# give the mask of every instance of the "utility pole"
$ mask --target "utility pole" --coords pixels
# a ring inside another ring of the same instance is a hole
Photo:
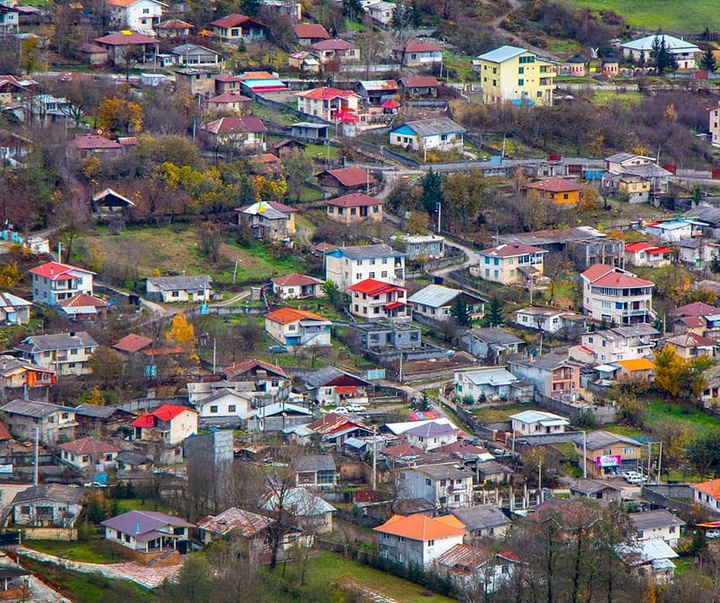
[[[439,236],[441,233],[441,224],[442,206],[440,201],[438,201],[437,204],[438,217],[437,224],[437,229]]]
[[[34,452],[34,465],[33,484],[36,488],[38,486],[39,478],[39,427],[34,428],[35,433]]]
[[[583,478],[586,479],[587,477],[587,433],[585,430],[583,433]]]
[[[376,433],[377,429],[374,425],[373,430],[373,447],[372,470],[372,488],[374,492],[377,488],[377,446]]]
[[[213,354],[212,358],[213,358],[212,364],[213,368],[213,374],[217,373],[216,372],[216,338],[214,338],[213,341]]]

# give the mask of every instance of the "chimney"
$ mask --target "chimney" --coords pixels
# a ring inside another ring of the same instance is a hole
[[[53,276],[54,276],[54,266],[52,263],[50,266],[50,275]]]
[[[140,533],[140,525],[139,521],[137,521],[135,527],[135,533],[136,535]]]
[[[72,337],[75,337],[76,336],[76,332],[71,332],[68,334]]]

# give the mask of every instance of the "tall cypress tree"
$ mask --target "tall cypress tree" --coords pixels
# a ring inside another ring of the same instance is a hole
[[[437,211],[437,204],[442,202],[444,198],[442,178],[441,175],[434,171],[433,172],[432,167],[422,179],[422,200],[425,211],[434,216]]]
[[[484,320],[486,326],[499,326],[503,324],[504,320],[503,310],[501,302],[497,298],[493,298],[489,307],[486,308]]]

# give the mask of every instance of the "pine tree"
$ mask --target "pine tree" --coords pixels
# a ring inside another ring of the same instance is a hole
[[[472,323],[472,318],[467,304],[464,300],[462,294],[457,296],[450,310],[451,315],[454,317],[459,326],[468,326]]]
[[[437,212],[437,204],[442,202],[444,198],[442,177],[431,168],[422,180],[422,200],[425,211],[432,215]]]
[[[670,51],[664,37],[659,34],[654,37],[651,54],[654,60],[656,68],[659,74],[660,74],[668,70],[676,71],[678,67],[677,62],[674,56]]]
[[[706,71],[711,72],[715,72],[718,66],[712,50],[708,48],[703,55],[700,62],[700,69]]]
[[[497,298],[493,298],[490,305],[486,310],[485,315],[485,322],[486,326],[499,326],[503,324],[504,320],[502,304]]]

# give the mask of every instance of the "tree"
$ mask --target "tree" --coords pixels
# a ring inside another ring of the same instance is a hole
[[[184,313],[179,313],[173,317],[170,328],[166,334],[167,341],[171,344],[189,351],[194,350],[197,344],[194,327],[187,319]]]
[[[428,214],[433,215],[437,213],[438,209],[438,204],[444,202],[443,189],[443,177],[431,168],[422,179],[422,204]]]
[[[503,308],[501,303],[498,298],[493,298],[489,307],[486,308],[484,319],[485,325],[491,327],[502,325],[504,321]]]
[[[652,45],[651,56],[653,59],[658,73],[662,73],[669,70],[673,71],[677,70],[678,66],[675,57],[670,51],[664,36],[660,34],[657,34],[654,39]]]
[[[697,206],[700,202],[702,198],[702,193],[703,193],[701,185],[700,186],[699,184],[694,187],[693,192],[693,206]]]
[[[718,67],[714,54],[711,48],[708,48],[703,55],[700,61],[700,69],[706,71],[711,72],[715,72]]]
[[[444,221],[456,230],[467,231],[470,225],[478,216],[489,197],[490,189],[489,181],[480,169],[471,169],[466,171],[453,173],[444,180],[443,191],[447,209],[445,214],[448,218]]]
[[[313,165],[304,152],[295,149],[283,156],[281,161],[284,168],[285,179],[287,183],[287,191],[289,196],[293,196],[296,202],[299,202],[305,182],[313,173]]]
[[[211,222],[204,222],[198,226],[197,232],[200,250],[204,256],[214,262],[217,262],[220,256],[219,252],[223,239],[223,233],[218,224]]]
[[[110,386],[118,385],[123,369],[122,361],[117,353],[111,348],[104,346],[99,346],[88,360],[88,367],[92,370],[93,379],[99,381],[103,388]]]
[[[322,286],[322,290],[329,303],[333,306],[336,307],[341,300],[341,293],[338,284],[334,281],[329,279],[324,282]]]
[[[10,262],[0,265],[0,288],[5,289],[5,290],[14,288],[20,280],[22,276],[16,263],[12,262]]]
[[[362,4],[360,0],[342,0],[342,13],[347,17],[353,20],[359,20],[362,15],[364,11]]]
[[[675,352],[674,346],[669,345],[665,345],[660,351],[655,353],[655,362],[656,368],[655,381],[655,385],[670,396],[671,400],[677,400],[679,396],[683,373],[687,370],[686,362]]]
[[[411,211],[405,225],[405,229],[408,234],[415,235],[415,234],[424,235],[428,233],[430,217],[427,213],[420,211]]]
[[[114,134],[124,135],[139,132],[141,128],[143,116],[143,111],[139,104],[120,98],[114,97],[112,98],[106,98],[98,110],[98,126],[102,131]]]
[[[459,326],[469,326],[472,322],[472,318],[467,304],[463,298],[462,292],[455,299],[453,305],[450,310],[451,315],[453,316]]]
[[[684,303],[685,297],[690,289],[692,282],[691,276],[687,270],[681,266],[676,264],[671,264],[658,269],[653,280],[656,285],[655,289],[658,295],[669,299],[677,305]]]

